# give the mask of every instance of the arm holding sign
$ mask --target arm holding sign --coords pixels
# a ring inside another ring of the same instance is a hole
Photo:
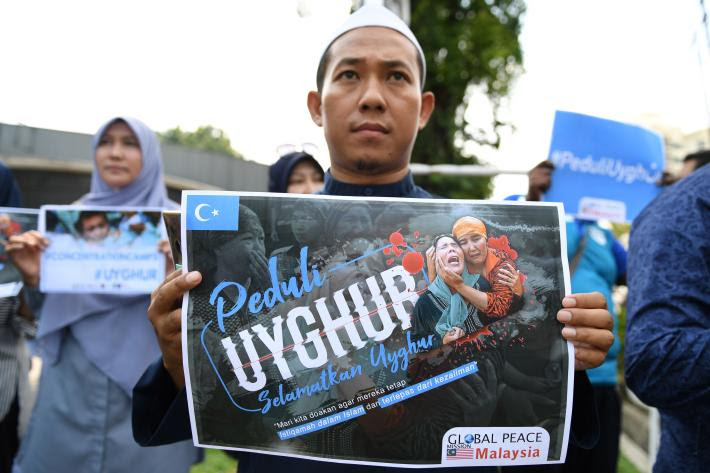
[[[182,360],[181,331],[181,303],[183,294],[198,285],[202,279],[201,273],[195,271],[187,273],[176,270],[166,277],[162,284],[151,294],[151,301],[148,311],[148,318],[155,329],[162,357],[148,368],[134,388],[132,413],[134,438],[141,446],[152,446],[170,443],[190,438],[190,428]]]
[[[29,287],[35,287],[39,284],[40,264],[40,257],[43,250],[48,246],[49,242],[45,236],[36,230],[32,230],[18,235],[11,236],[6,244],[5,249],[10,255],[14,265],[20,271],[24,283]]]

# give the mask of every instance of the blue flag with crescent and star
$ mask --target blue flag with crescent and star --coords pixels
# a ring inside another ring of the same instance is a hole
[[[219,230],[234,231],[238,230],[239,200],[239,196],[202,194],[187,194],[186,225],[187,230]]]

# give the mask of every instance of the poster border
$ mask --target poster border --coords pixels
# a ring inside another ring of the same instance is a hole
[[[434,468],[470,467],[475,465],[454,465],[439,463],[416,464],[354,460],[297,454],[290,452],[278,452],[200,443],[197,436],[197,432],[188,359],[187,318],[190,291],[186,291],[183,296],[181,315],[181,334],[183,371],[193,443],[195,447],[245,452],[333,463],[413,469]],[[384,202],[404,202],[411,203],[414,199],[402,197],[342,196],[312,194],[298,194],[240,191],[198,190],[183,190],[181,197],[181,231],[182,274],[190,272],[188,264],[186,218],[187,197],[191,195],[226,195],[244,197],[258,197],[347,201],[354,200]],[[557,208],[557,218],[560,231],[560,256],[563,270],[564,290],[563,298],[571,294],[571,284],[567,254],[567,242],[565,212],[562,202],[521,202],[492,200],[417,198],[415,202],[442,203],[470,205],[487,205],[553,207]],[[572,405],[574,386],[575,362],[574,345],[566,340],[568,357],[567,392],[563,440],[559,460],[548,460],[538,465],[560,464],[565,462],[572,419]]]
[[[64,205],[52,204],[42,205],[39,209],[38,225],[37,230],[46,237],[48,233],[46,229],[46,217],[47,211],[56,210],[78,211],[91,210],[110,212],[135,211],[160,212],[160,221],[158,228],[162,239],[166,239],[167,237],[164,225],[162,221],[162,213],[166,208],[150,206],[119,206],[89,205],[78,203],[76,204],[62,204]],[[38,288],[40,292],[51,294],[61,293],[66,294],[107,294],[150,295],[150,292],[128,290],[119,292],[103,291],[46,291],[46,286],[42,285],[45,265],[40,264],[40,278]],[[165,272],[163,278],[167,277],[169,273]],[[165,261],[165,255],[163,255],[163,261]]]

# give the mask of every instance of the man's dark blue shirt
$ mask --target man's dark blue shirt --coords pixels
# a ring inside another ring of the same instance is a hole
[[[710,163],[666,190],[644,209],[634,222],[631,233],[628,275],[629,291],[625,354],[625,373],[627,384],[641,400],[659,409],[662,429],[659,451],[653,471],[657,473],[679,471],[697,473],[710,469],[710,203]]]

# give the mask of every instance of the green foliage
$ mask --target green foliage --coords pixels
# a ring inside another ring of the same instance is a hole
[[[624,358],[625,340],[626,318],[627,312],[625,304],[620,309],[616,319],[618,319],[617,334],[620,343],[619,352],[617,359],[617,379],[620,385],[625,385],[624,376],[624,370],[625,362]]]
[[[203,462],[195,465],[191,468],[190,473],[233,473],[237,470],[236,466],[237,462],[220,450],[210,449],[205,449],[205,458]]]
[[[233,149],[229,139],[223,130],[208,125],[202,126],[193,132],[189,131],[183,131],[179,126],[158,134],[163,142],[168,143],[176,144],[196,149],[220,153],[229,155],[242,160],[243,156]]]
[[[623,454],[620,454],[618,459],[617,472],[620,473],[641,473]]]
[[[425,53],[428,68],[426,89],[435,93],[436,107],[428,126],[421,131],[414,149],[412,161],[429,164],[478,164],[477,157],[464,155],[461,148],[463,142],[470,140],[496,147],[500,146],[500,128],[507,125],[498,118],[499,101],[508,94],[512,82],[522,70],[522,53],[518,39],[521,27],[520,19],[525,10],[524,0],[412,0],[411,28],[419,40]],[[492,190],[490,178],[427,176],[416,181],[432,192],[451,198],[487,198]],[[493,106],[492,139],[474,128],[464,120],[464,112],[475,87],[486,94]]]

